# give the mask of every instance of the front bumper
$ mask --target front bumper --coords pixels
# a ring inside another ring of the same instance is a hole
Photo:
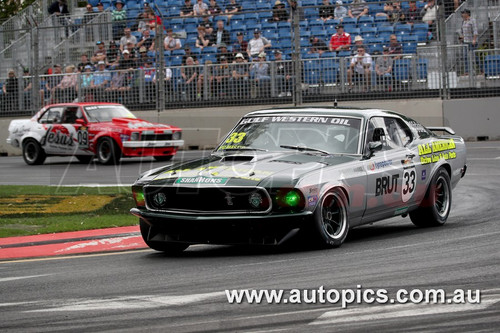
[[[124,141],[123,143],[123,147],[126,148],[155,148],[176,147],[180,147],[184,145],[184,140],[164,140],[160,141]]]
[[[160,213],[134,208],[129,211],[150,226],[148,241],[161,242],[180,242],[192,244],[245,244],[278,245],[284,242],[309,224],[313,212],[305,211],[297,213],[283,214],[251,215],[220,215],[216,216],[210,215],[183,215]]]

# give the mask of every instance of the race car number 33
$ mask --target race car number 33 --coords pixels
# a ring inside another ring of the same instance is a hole
[[[407,202],[412,197],[415,190],[416,184],[416,172],[415,167],[412,167],[404,169],[403,176],[402,198],[402,202]]]

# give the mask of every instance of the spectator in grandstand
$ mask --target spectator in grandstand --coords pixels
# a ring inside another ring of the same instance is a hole
[[[223,43],[227,45],[228,44],[230,43],[230,35],[228,31],[224,28],[224,21],[218,19],[217,24],[217,29],[214,33],[214,35],[213,46],[217,46]]]
[[[120,51],[123,52],[129,42],[133,43],[134,47],[137,43],[137,41],[136,37],[131,34],[131,29],[127,27],[127,28],[124,29],[124,37],[123,35],[120,39]]]
[[[392,91],[392,76],[393,60],[389,53],[389,48],[384,46],[383,49],[383,55],[377,58],[376,63],[375,69],[377,80],[377,85],[382,87],[382,89]]]
[[[173,90],[172,77],[172,71],[170,68],[166,67],[165,66],[164,77],[164,82],[165,86],[164,86],[166,94],[170,97]],[[158,78],[157,73],[155,70],[155,75],[153,78],[153,83],[156,84],[158,83],[159,77]]]
[[[366,15],[368,15],[369,8],[364,0],[353,0],[351,4],[349,5],[348,10],[348,16],[352,18],[359,19],[359,17]]]
[[[27,67],[23,69],[23,74],[22,78],[23,82],[23,89],[24,105],[24,109],[29,109],[29,108],[31,104],[32,82],[32,78]]]
[[[266,61],[266,54],[262,51],[258,56],[258,61],[255,61],[250,68],[251,75],[253,78],[255,84],[260,92],[259,96],[263,97],[268,96],[270,92],[270,81],[271,79],[269,69],[269,65]]]
[[[261,37],[261,35],[260,31],[257,27],[255,30],[254,28],[254,36],[248,43],[247,49],[247,53],[250,59],[254,59],[261,56],[260,55],[260,54],[264,54],[264,59],[265,57],[265,49],[272,47],[271,42],[264,37]]]
[[[108,50],[106,52],[106,58],[108,65],[112,68],[116,67],[118,65],[120,58],[120,51],[115,41],[110,41]]]
[[[220,62],[223,56],[228,62],[228,63],[232,63],[233,61],[233,57],[232,53],[227,50],[227,46],[225,43],[221,43],[218,48],[218,53],[216,54],[217,62],[217,63],[221,63]]]
[[[294,16],[298,16],[300,21],[306,20],[305,19],[305,15],[304,10],[302,6],[298,6],[297,1],[298,0],[288,0],[290,8],[290,15],[288,19],[289,22],[292,22]]]
[[[199,73],[199,69],[194,62],[193,57],[188,57],[185,64],[181,68],[181,81],[180,79],[182,99],[185,100],[193,100],[195,96],[197,85],[197,80]]]
[[[334,18],[334,12],[335,10],[333,5],[331,5],[329,0],[323,0],[323,2],[322,6],[319,7],[319,18],[318,20],[326,21]]]
[[[141,12],[143,13],[139,13],[137,18],[136,21],[138,23],[133,24],[131,28],[134,31],[140,32],[142,34],[145,29],[146,31],[146,29],[150,30],[150,27],[148,23],[149,22],[148,17],[148,13],[146,12]]]
[[[191,0],[185,0],[185,2],[183,6],[181,7],[180,14],[181,17],[187,17],[194,16],[194,11],[193,6],[191,2]]]
[[[91,84],[93,79],[93,72],[92,74],[93,67],[90,65],[86,65],[84,68],[80,78],[80,86],[81,96],[83,97],[83,101],[85,101],[89,102],[93,100]]]
[[[136,59],[132,58],[129,50],[124,50],[122,53],[122,57],[119,62],[118,69],[124,69],[131,70],[131,71],[138,67]]]
[[[155,50],[151,48],[153,44],[154,40],[153,37],[152,37],[149,29],[145,29],[147,30],[144,30],[140,39],[137,43],[136,46],[138,48],[145,47],[147,51],[148,50],[153,51]]]
[[[147,22],[149,26],[150,30],[155,30],[157,26],[161,26],[162,25],[162,21],[160,17],[161,16],[156,15],[152,8],[148,8],[146,11],[148,20]]]
[[[50,15],[54,15],[54,25],[64,26],[65,28],[66,36],[69,36],[69,31],[68,27],[71,23],[71,22],[68,16],[69,16],[70,12],[69,12],[67,4],[67,0],[60,0],[53,2],[48,8],[48,12]]]
[[[195,42],[195,46],[198,48],[202,49],[206,47],[210,46],[211,42],[210,35],[207,36],[205,27],[201,25],[197,27],[198,34]]]
[[[229,98],[230,94],[230,80],[232,76],[232,72],[230,67],[228,63],[228,59],[223,55],[219,59],[219,64],[214,68],[213,85],[214,93],[214,97],[221,99]]]
[[[112,22],[113,38],[114,40],[118,40],[120,37],[120,35],[124,30],[126,26],[127,14],[126,10],[124,9],[124,5],[122,1],[121,0],[117,0],[115,4],[115,8],[111,11],[111,18]]]
[[[371,84],[371,73],[372,59],[370,55],[366,53],[364,47],[359,47],[357,50],[357,54],[352,59],[349,68],[347,72],[349,87],[349,92],[353,91],[352,90],[353,84],[353,76],[355,82],[362,81],[363,91],[368,91]]]
[[[402,50],[402,46],[399,42],[396,35],[395,34],[391,34],[393,35],[390,35],[390,41],[388,46],[389,54],[392,55],[394,60],[400,59],[401,58]]]
[[[104,12],[104,6],[102,2],[98,2],[96,6],[97,8],[98,13],[100,13]]]
[[[293,88],[294,82],[294,70],[293,63],[288,61],[284,61],[280,50],[274,50],[275,61],[275,75],[276,85],[278,93],[278,97],[291,96],[291,92]]]
[[[138,57],[139,57],[138,50],[133,42],[127,42],[126,46],[124,50],[124,51],[127,50],[129,51],[130,57],[132,59],[135,61],[137,61]]]
[[[5,105],[5,109],[8,111],[18,110],[19,92],[18,79],[16,76],[15,71],[11,69],[8,72],[8,77],[5,81],[2,87]]]
[[[276,0],[274,7],[273,5],[272,16],[272,20],[275,22],[283,21],[287,21],[289,15],[285,7],[285,4],[280,1],[281,0]]]
[[[310,39],[311,47],[308,53],[312,54],[313,53],[318,53],[320,56],[323,52],[327,52],[329,49],[324,40],[321,39],[315,36],[311,36]]]
[[[360,47],[362,47],[366,49],[364,44],[364,40],[361,35],[356,35],[354,39],[354,45],[352,50],[354,54],[352,55],[356,55],[357,53],[357,49]]]
[[[183,55],[182,62],[183,64],[187,62],[186,61],[188,57],[192,57],[195,64],[198,65],[199,65],[199,60],[198,60],[196,55],[192,53],[191,49],[189,45],[186,45],[184,48],[185,54]]]
[[[241,12],[242,8],[240,4],[236,3],[236,0],[230,0],[230,2],[226,7],[225,12],[227,15],[228,20],[230,20],[235,13]]]
[[[96,101],[104,101],[104,90],[108,87],[111,80],[111,76],[110,72],[106,68],[106,63],[103,61],[98,61],[98,69],[94,72],[91,83],[91,87]]]
[[[111,75],[111,80],[109,86],[105,89],[106,101],[118,103],[124,103],[126,98],[125,92],[131,91],[130,83],[130,79],[129,75],[126,70],[116,70]]]
[[[237,53],[235,56],[235,64],[232,68],[232,75],[231,79],[232,93],[233,98],[241,99],[248,98],[249,82],[250,77],[249,70],[249,66],[245,59],[243,53]]]
[[[415,23],[420,23],[422,19],[421,12],[420,14],[420,9],[417,8],[416,2],[417,1],[413,0],[409,2],[409,6],[405,13],[406,22],[411,25]]]
[[[208,9],[208,14],[212,16],[216,16],[221,14],[222,12],[222,10],[217,3],[216,0],[210,0],[209,6]]]
[[[155,90],[154,78],[156,74],[156,71],[154,67],[153,68],[153,63],[152,59],[147,59],[143,65],[139,67],[141,70],[143,75],[144,83],[144,90],[145,102],[154,102]]]
[[[336,28],[336,33],[332,35],[331,40],[330,38],[329,49],[331,51],[337,51],[335,52],[346,50],[350,50],[351,41],[351,37],[349,33],[344,32],[344,28],[342,24],[338,24]]]
[[[146,48],[143,46],[139,48],[139,56],[137,60],[137,63],[139,67],[144,67],[145,63],[150,59],[148,56],[148,52]]]
[[[334,12],[334,19],[338,20],[341,22],[342,22],[344,18],[348,16],[348,12],[347,8],[343,6],[343,4],[342,0],[336,0],[336,4]]]
[[[77,96],[77,91],[78,87],[77,82],[77,75],[75,72],[75,65],[68,65],[65,69],[65,74],[62,79],[57,86],[56,85],[52,91],[53,93],[52,97],[54,103],[63,103],[72,102]]]
[[[429,31],[433,40],[437,37],[435,35],[436,33],[436,25],[437,11],[437,7],[434,0],[428,0],[426,4],[421,11],[422,21],[429,24]]]
[[[211,23],[210,16],[208,15],[204,15],[200,24],[201,25],[205,27],[205,32],[210,35],[212,35],[213,31],[214,31],[212,21]]]
[[[50,99],[52,99],[56,88],[62,80],[63,78],[61,65],[57,64],[54,64],[52,74],[47,78],[46,91],[50,97]]]
[[[194,16],[202,16],[207,14],[208,12],[208,5],[201,0],[197,0],[196,4],[193,7]]]
[[[399,23],[405,23],[405,14],[401,7],[401,5],[399,1],[388,1],[384,6],[384,12],[376,13],[377,18],[378,17],[386,17],[390,22],[394,24]]]
[[[82,25],[85,26],[85,37],[87,42],[90,42],[94,40],[93,35],[93,28],[90,24],[93,19],[95,18],[98,13],[94,11],[92,5],[88,3],[86,6],[86,11],[82,19]]]
[[[168,28],[167,31],[167,35],[164,40],[164,47],[166,51],[170,51],[174,50],[179,49],[182,47],[180,40],[173,35],[173,30],[170,28]]]
[[[241,32],[237,32],[237,39],[232,45],[233,54],[235,55],[239,53],[241,53],[245,56],[245,60],[248,60],[247,55],[248,42],[245,41],[243,32],[239,31]]]
[[[82,53],[81,56],[81,61],[77,66],[78,73],[79,72],[84,72],[84,67],[88,65],[93,66],[93,65],[88,59],[88,54],[86,53]]]
[[[473,51],[477,49],[478,28],[475,19],[471,17],[471,13],[469,9],[464,9],[461,11],[462,19],[462,23],[459,38],[465,47],[464,52],[464,75],[468,75],[469,71],[469,54],[473,54]]]
[[[452,14],[460,6],[461,2],[465,2],[467,0],[443,0],[444,9],[445,17],[446,18]]]

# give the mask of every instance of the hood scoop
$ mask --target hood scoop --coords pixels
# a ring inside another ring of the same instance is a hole
[[[251,161],[256,157],[253,155],[241,155],[237,154],[239,155],[232,155],[224,156],[221,160],[222,163],[227,162],[247,162]]]

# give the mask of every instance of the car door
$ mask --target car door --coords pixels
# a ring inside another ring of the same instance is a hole
[[[76,124],[77,114],[79,110],[78,106],[71,105],[62,107],[60,120],[52,122],[44,140],[46,148],[45,149],[47,153],[57,155],[74,155],[79,153],[78,136],[76,127],[81,125]]]
[[[409,131],[410,137],[402,135],[400,126],[397,118],[389,117],[372,117],[368,123],[367,135],[365,142],[365,147],[367,147],[369,142],[374,140],[381,142],[381,147],[376,151],[374,151],[370,157],[364,161],[364,166],[367,174],[366,203],[365,213],[363,219],[365,221],[375,220],[393,215],[397,215],[399,211],[412,196],[415,190],[416,172],[413,163],[414,154],[406,147],[411,138],[411,131]],[[377,138],[372,138],[375,131],[382,135]]]

